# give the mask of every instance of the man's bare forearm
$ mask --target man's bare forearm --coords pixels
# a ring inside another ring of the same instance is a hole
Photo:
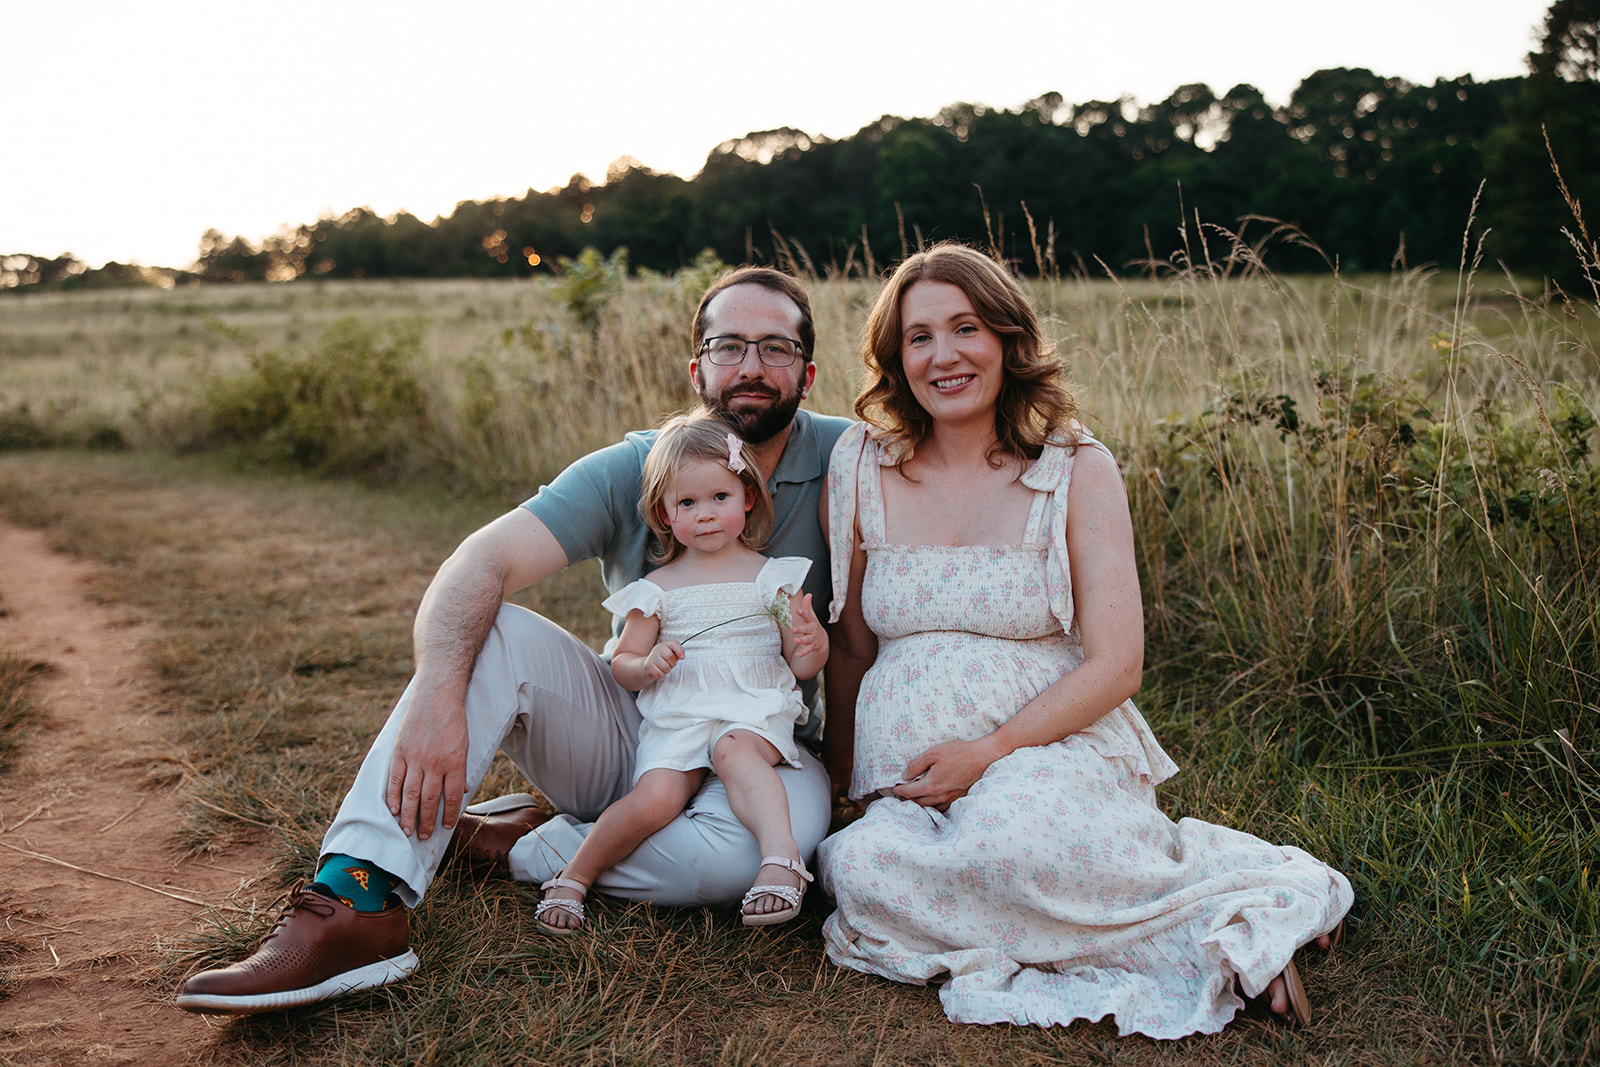
[[[463,700],[476,659],[492,629],[504,598],[553,574],[568,565],[566,555],[544,524],[524,508],[516,508],[470,535],[441,566],[419,605],[413,631],[418,688],[426,687],[432,697]]]
[[[477,658],[495,622],[503,598],[504,574],[489,555],[469,539],[442,565],[421,601],[414,624],[413,636],[418,688],[428,690],[431,698],[462,702]]]

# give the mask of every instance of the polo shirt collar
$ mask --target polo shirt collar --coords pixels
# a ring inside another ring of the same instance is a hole
[[[816,430],[811,421],[811,414],[803,409],[797,409],[791,431],[783,452],[771,478],[771,482],[803,483],[820,478],[823,473],[824,458],[819,453]]]

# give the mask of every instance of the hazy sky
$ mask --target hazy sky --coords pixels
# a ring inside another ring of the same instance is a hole
[[[1011,108],[1053,89],[1072,102],[1130,96],[1140,103],[1159,101],[1182,83],[1205,82],[1218,92],[1248,81],[1280,105],[1304,76],[1324,67],[1359,67],[1421,83],[1469,73],[1479,80],[1521,74],[1550,0],[1125,0],[989,0],[906,4],[843,0],[759,4],[718,0],[619,0],[552,4],[541,0],[287,0],[247,5],[194,0],[12,0],[0,18],[0,67],[9,88],[0,115],[0,251],[186,267],[208,226],[257,241],[279,228],[364,205],[384,214],[406,208],[428,221],[457,202],[559,187],[579,171],[597,180],[622,155],[690,178],[716,144],[752,131],[787,126],[833,137],[847,137],[884,114],[926,118],[954,101]]]

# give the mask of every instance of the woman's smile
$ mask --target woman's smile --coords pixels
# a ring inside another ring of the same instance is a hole
[[[1004,377],[1003,348],[999,336],[979,317],[966,293],[957,285],[925,279],[910,286],[903,299],[901,357],[910,388],[917,402],[938,421],[955,422],[978,418],[991,420]]]

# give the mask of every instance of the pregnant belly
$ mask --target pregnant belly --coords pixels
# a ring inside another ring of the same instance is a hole
[[[936,631],[897,638],[880,647],[878,659],[864,678],[857,704],[853,794],[863,795],[899,782],[908,759],[947,740],[970,740],[990,733],[1081,661],[1081,654],[1058,633],[1026,642],[951,631]]]

